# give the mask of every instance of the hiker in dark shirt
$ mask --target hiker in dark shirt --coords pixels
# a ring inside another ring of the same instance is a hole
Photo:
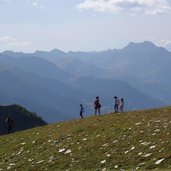
[[[12,132],[13,130],[13,119],[11,115],[9,114],[6,120],[5,121],[7,122],[8,126],[8,134]]]
[[[97,113],[97,111],[100,116],[100,111],[101,105],[99,101],[99,96],[97,96],[94,101],[94,102],[95,116]]]
[[[80,115],[82,119],[83,117],[84,109],[82,104],[80,104]]]

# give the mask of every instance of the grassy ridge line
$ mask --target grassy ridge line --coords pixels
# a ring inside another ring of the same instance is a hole
[[[134,169],[145,170],[159,169],[164,171],[167,170],[171,170],[171,136],[170,132],[171,128],[171,109],[169,106],[168,108],[140,111],[121,113],[123,114],[108,114],[100,116],[86,118],[82,120],[76,120],[54,124],[17,133],[0,137],[0,170],[56,170],[122,170],[130,170]],[[161,159],[164,160],[158,165],[154,164]]]

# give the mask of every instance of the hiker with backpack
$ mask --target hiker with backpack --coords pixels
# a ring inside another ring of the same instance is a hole
[[[83,120],[83,117],[84,109],[82,104],[80,104],[80,115]]]
[[[120,104],[120,111],[123,112],[124,103],[124,99],[122,98],[121,97]]]
[[[97,96],[94,101],[94,105],[95,115],[98,113],[100,116],[100,111],[101,105],[99,100],[99,96]]]
[[[13,132],[13,119],[11,115],[9,114],[6,120],[5,121],[7,122],[8,126],[8,134],[12,132]]]
[[[114,110],[116,114],[118,111],[120,101],[119,100],[115,95],[114,98]]]

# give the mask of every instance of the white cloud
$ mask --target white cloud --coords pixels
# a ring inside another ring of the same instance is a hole
[[[22,47],[20,46],[25,47],[30,45],[30,42],[26,41],[20,41],[15,38],[8,36],[3,36],[5,37],[0,37],[0,45],[3,45],[4,47],[4,45],[8,47]]]
[[[167,0],[84,0],[84,2],[77,5],[77,8],[81,10],[91,10],[99,12],[120,13],[123,12],[139,13],[150,14],[154,15],[157,14],[162,14],[171,11],[171,7],[168,2]]]
[[[158,41],[156,44],[157,46],[166,48],[167,50],[171,51],[171,40],[160,40],[162,41]]]
[[[41,4],[45,1],[43,0],[26,0],[24,1],[29,3],[34,7],[43,9],[45,7]],[[21,2],[24,0],[0,0],[0,3],[11,2],[17,1],[21,1]]]
[[[3,37],[0,37],[0,42],[4,42],[2,41],[6,42],[9,42],[13,40],[11,37],[7,36]]]
[[[33,1],[32,4],[34,7],[43,9],[44,7],[44,6],[40,4],[36,1]]]
[[[32,4],[35,8],[36,6],[37,8],[38,4],[37,2],[33,2]]]
[[[169,45],[171,45],[171,40],[162,40],[156,43],[158,44],[156,45],[160,46],[165,47]]]

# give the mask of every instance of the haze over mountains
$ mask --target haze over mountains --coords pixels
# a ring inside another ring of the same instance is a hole
[[[144,109],[145,108],[160,107],[171,103],[171,77],[169,73],[171,66],[171,53],[163,48],[155,46],[152,42],[143,42],[141,43],[130,43],[122,49],[116,49],[99,52],[70,52],[66,53],[56,49],[49,52],[37,51],[34,53],[21,53],[9,51],[6,51],[0,54],[0,104],[7,105],[5,104],[17,103],[22,105],[30,110],[35,112],[42,116],[46,121],[51,122],[62,120],[67,120],[72,118],[79,117],[79,105],[81,102],[85,106],[86,114],[93,114],[93,101],[95,96],[99,95],[102,105],[102,112],[109,112],[113,111],[113,96],[124,97],[126,110]]]

